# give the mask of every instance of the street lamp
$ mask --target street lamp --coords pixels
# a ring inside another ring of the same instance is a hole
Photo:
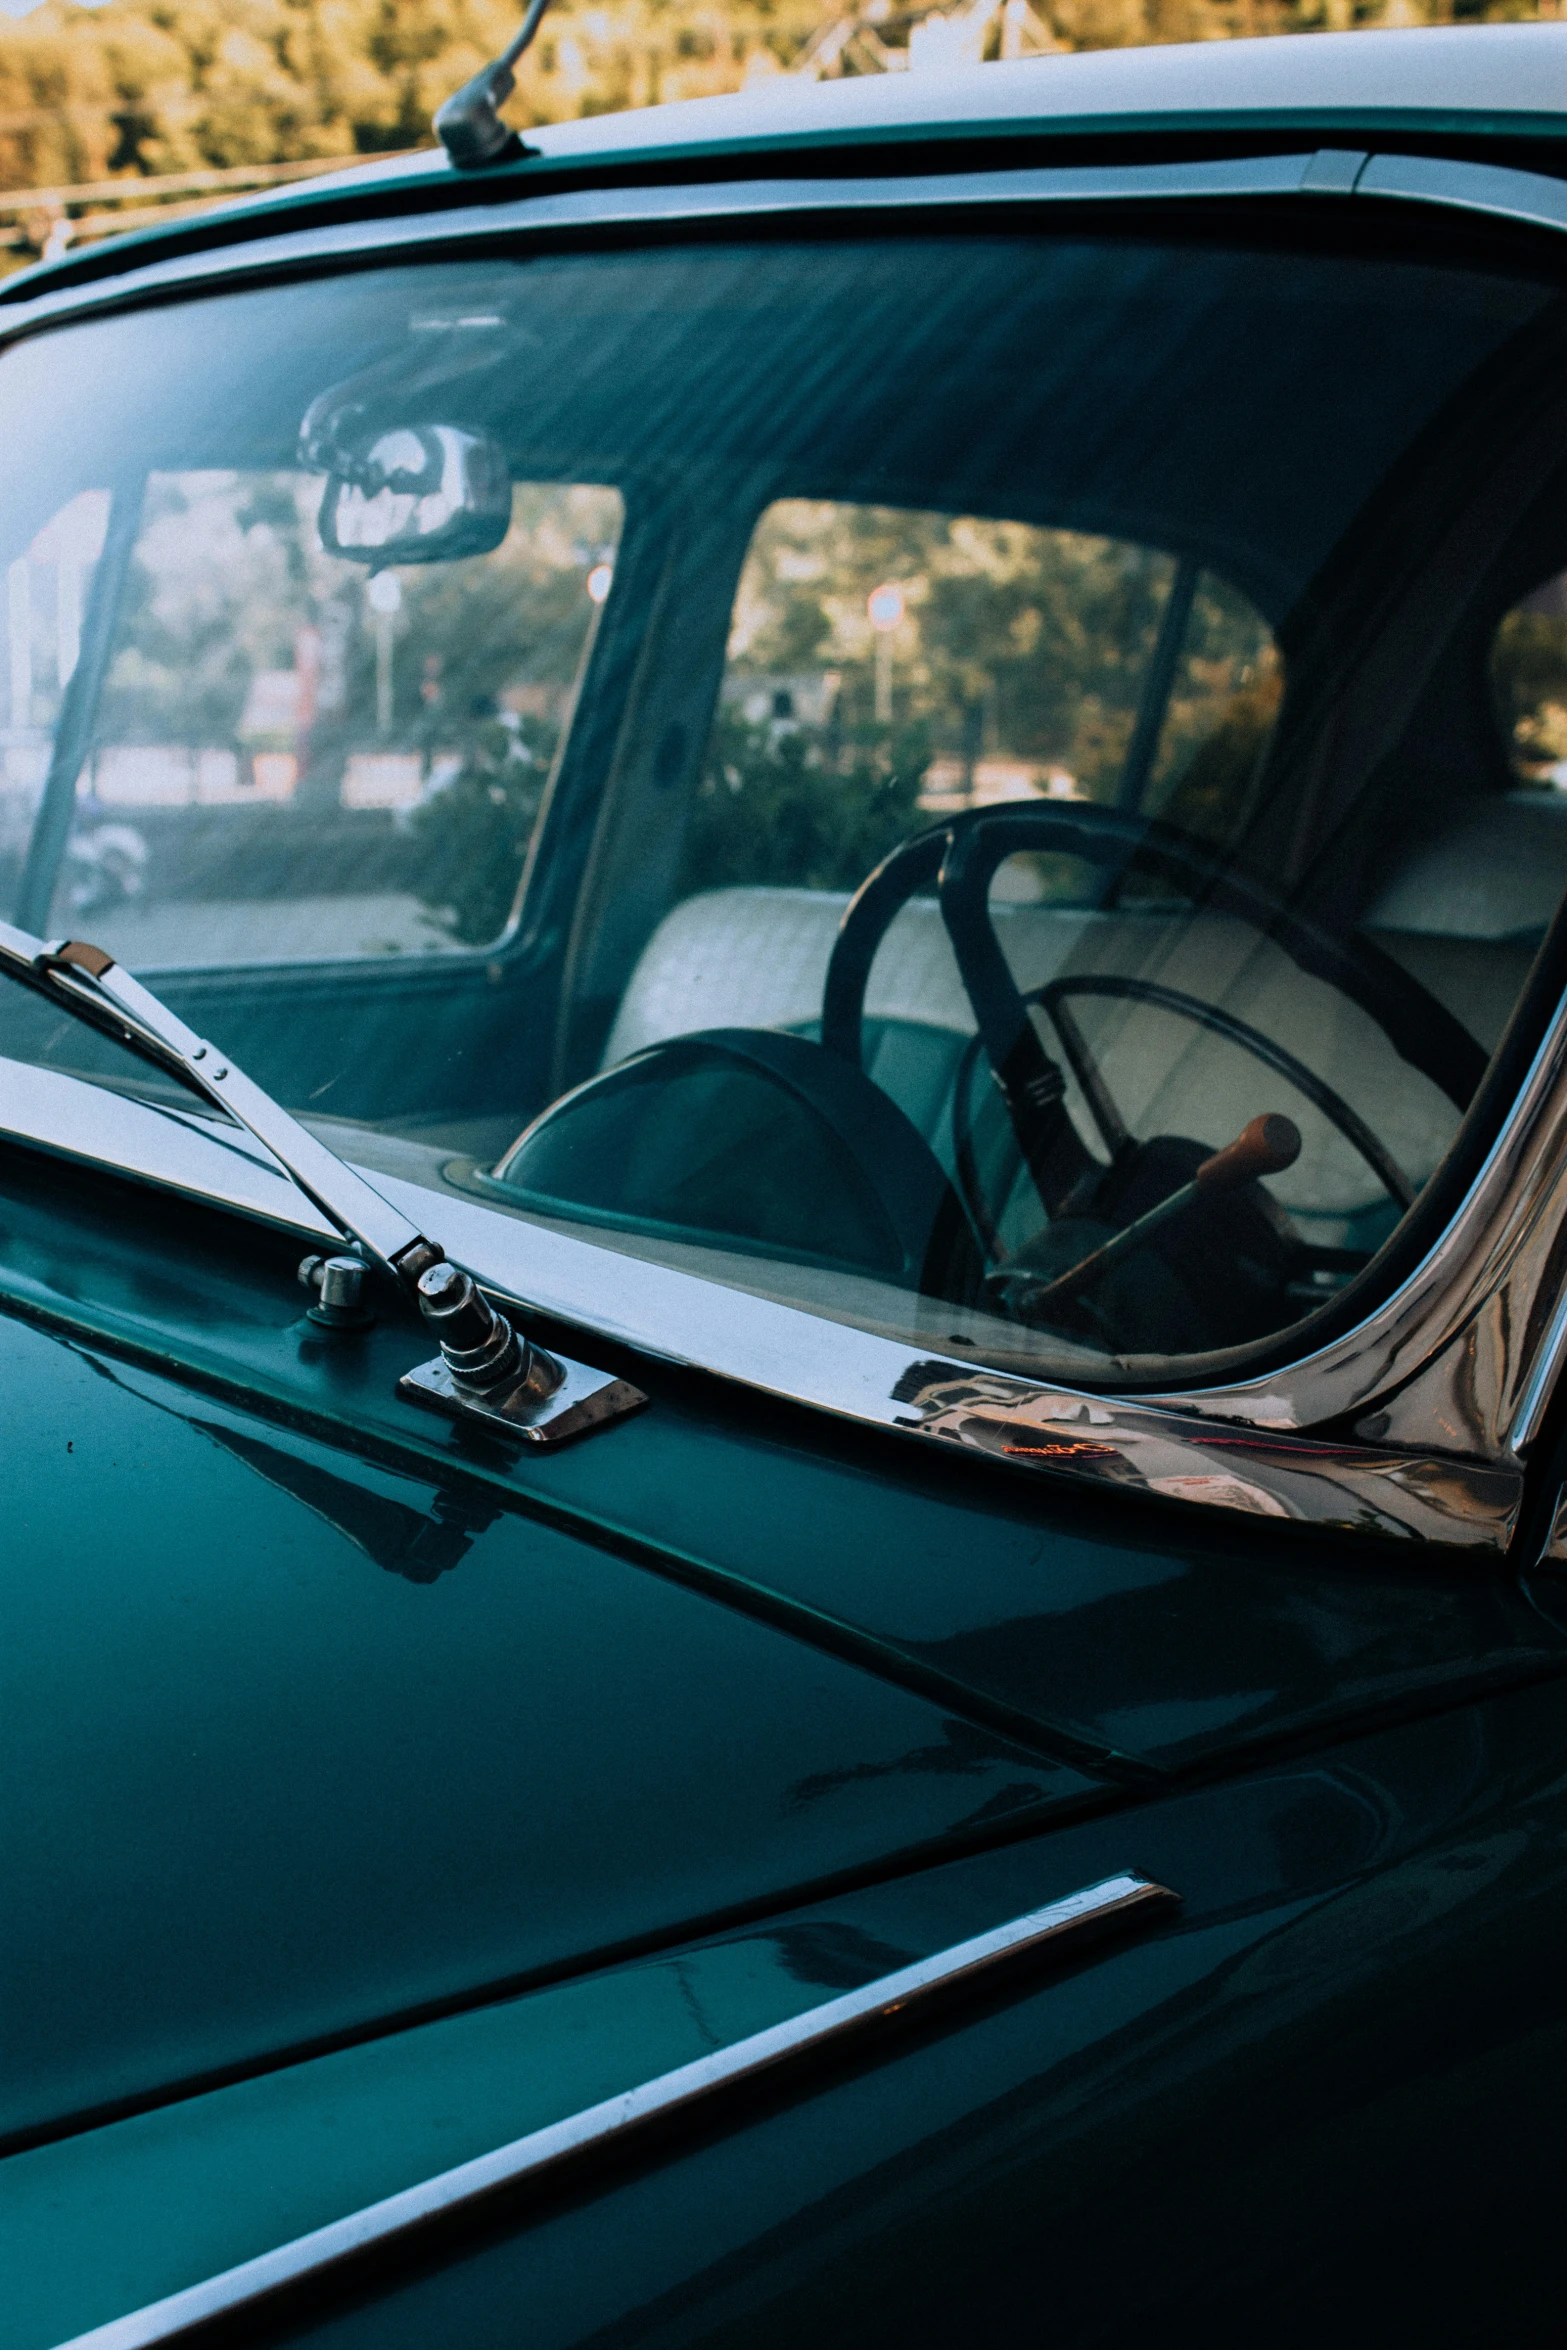
[[[892,718],[892,637],[905,616],[905,599],[902,589],[896,583],[885,583],[873,589],[867,600],[867,617],[876,636],[874,706],[875,721],[880,725],[890,725]]]
[[[378,733],[384,737],[391,732],[393,712],[393,680],[392,663],[394,618],[402,603],[401,583],[392,571],[384,570],[372,574],[367,587],[367,597],[375,617],[376,684],[376,719]]]

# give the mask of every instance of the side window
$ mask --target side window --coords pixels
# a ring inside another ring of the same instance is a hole
[[[109,656],[50,919],[54,931],[83,928],[139,970],[452,951],[491,942],[505,927],[599,604],[608,592],[622,514],[617,493],[591,485],[516,484],[510,533],[494,553],[451,563],[370,570],[324,552],[316,526],[320,478],[303,473],[204,471],[149,476],[133,551],[120,584]],[[58,579],[59,676],[68,675],[72,576],[55,545],[71,534],[79,577],[94,553],[81,498],[39,538],[9,580],[14,705],[19,675],[18,609]]]
[[[1061,528],[840,502],[785,500],[768,507],[753,534],[738,585],[716,714],[690,810],[673,904],[642,950],[607,1037],[606,1066],[660,1039],[736,1022],[815,1034],[829,958],[847,896],[902,842],[949,816],[1002,803],[1090,803],[1157,815],[1222,846],[1235,837],[1260,777],[1283,680],[1268,624],[1236,588],[1164,551]],[[936,908],[914,903],[884,941],[868,991],[868,1068],[946,1158],[965,1108],[951,1040],[971,1033],[974,1018]],[[1005,859],[990,885],[998,936],[1020,986],[1034,988],[1075,960],[1112,971],[1172,950],[1181,925],[1139,923],[1139,913],[1180,908],[1167,883],[1134,870],[1117,898],[1133,928],[1112,921],[1102,868],[1046,843]],[[1139,1062],[1137,1109],[1153,1117],[1192,1037],[1169,1021]],[[1126,1006],[1106,995],[1076,1009],[1094,1034],[1131,1024]]]
[[[1532,960],[1567,890],[1567,573],[1546,580],[1504,615],[1491,641],[1490,672],[1492,709],[1506,763],[1508,788],[1496,790],[1494,768],[1475,761],[1455,778],[1449,757],[1447,786],[1428,807],[1410,805],[1386,842],[1384,871],[1363,920],[1380,942],[1491,1051],[1498,1043],[1526,982]]]
[[[80,662],[84,614],[105,544],[111,501],[107,488],[80,491],[53,513],[4,571],[5,668],[0,693],[5,720],[0,757],[0,902],[9,912],[16,904],[33,827],[51,762],[52,743],[64,693]]]
[[[1507,614],[1496,633],[1492,653],[1492,682],[1499,722],[1515,782],[1538,790],[1567,792],[1567,576],[1566,572],[1547,581]]]
[[[688,837],[680,894],[742,884],[850,890],[904,837],[942,816],[992,802],[1050,798],[1147,808],[1213,838],[1232,832],[1260,763],[1279,695],[1279,669],[1267,625],[1236,590],[1165,553],[1108,538],[1011,522],[832,502],[788,500],[770,506],[756,530],[740,581],[719,705]],[[1023,896],[1071,898],[1084,883],[1065,858],[1037,857],[1006,884]]]

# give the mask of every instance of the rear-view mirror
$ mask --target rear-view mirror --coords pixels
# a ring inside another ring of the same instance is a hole
[[[319,533],[327,551],[376,566],[439,562],[492,551],[505,538],[511,520],[511,483],[505,450],[489,436],[452,424],[410,424],[381,429],[357,448],[338,445],[319,512]]]

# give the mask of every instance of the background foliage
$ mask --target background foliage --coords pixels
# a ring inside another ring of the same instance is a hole
[[[1030,797],[1050,770],[1072,796],[1107,803],[1117,795],[1175,564],[1159,551],[1072,531],[847,503],[783,499],[761,518],[739,584],[723,691],[687,838],[682,890],[756,884],[853,889],[901,840],[949,805],[943,794]],[[1233,830],[1275,712],[1280,681],[1267,627],[1235,589],[1205,572],[1198,579],[1162,725],[1147,804],[1187,828],[1220,840]],[[885,581],[900,586],[904,615],[885,641],[887,705],[878,715],[868,594]],[[1059,860],[1037,885],[1075,889],[1084,878]]]
[[[113,0],[92,11],[53,0],[18,22],[0,22],[0,186],[15,188],[369,153],[426,142],[434,107],[506,41],[521,10],[512,0]],[[831,0],[558,0],[525,67],[512,111],[518,121],[544,121],[723,91],[791,65],[837,9]],[[1037,0],[1035,13],[1059,47],[1070,49],[1431,21],[1475,21],[1560,15],[1564,0]]]

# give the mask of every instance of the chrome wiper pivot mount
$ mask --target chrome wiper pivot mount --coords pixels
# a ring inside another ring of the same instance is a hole
[[[417,1308],[440,1344],[441,1354],[399,1380],[399,1392],[457,1418],[475,1417],[533,1444],[556,1444],[639,1407],[647,1399],[629,1384],[547,1352],[529,1340],[466,1272],[447,1261],[446,1252],[222,1053],[196,1033],[102,948],[76,939],[48,943],[0,921],[0,973],[34,990],[172,1077],[194,1096],[227,1116],[257,1140],[358,1255],[386,1275]]]

